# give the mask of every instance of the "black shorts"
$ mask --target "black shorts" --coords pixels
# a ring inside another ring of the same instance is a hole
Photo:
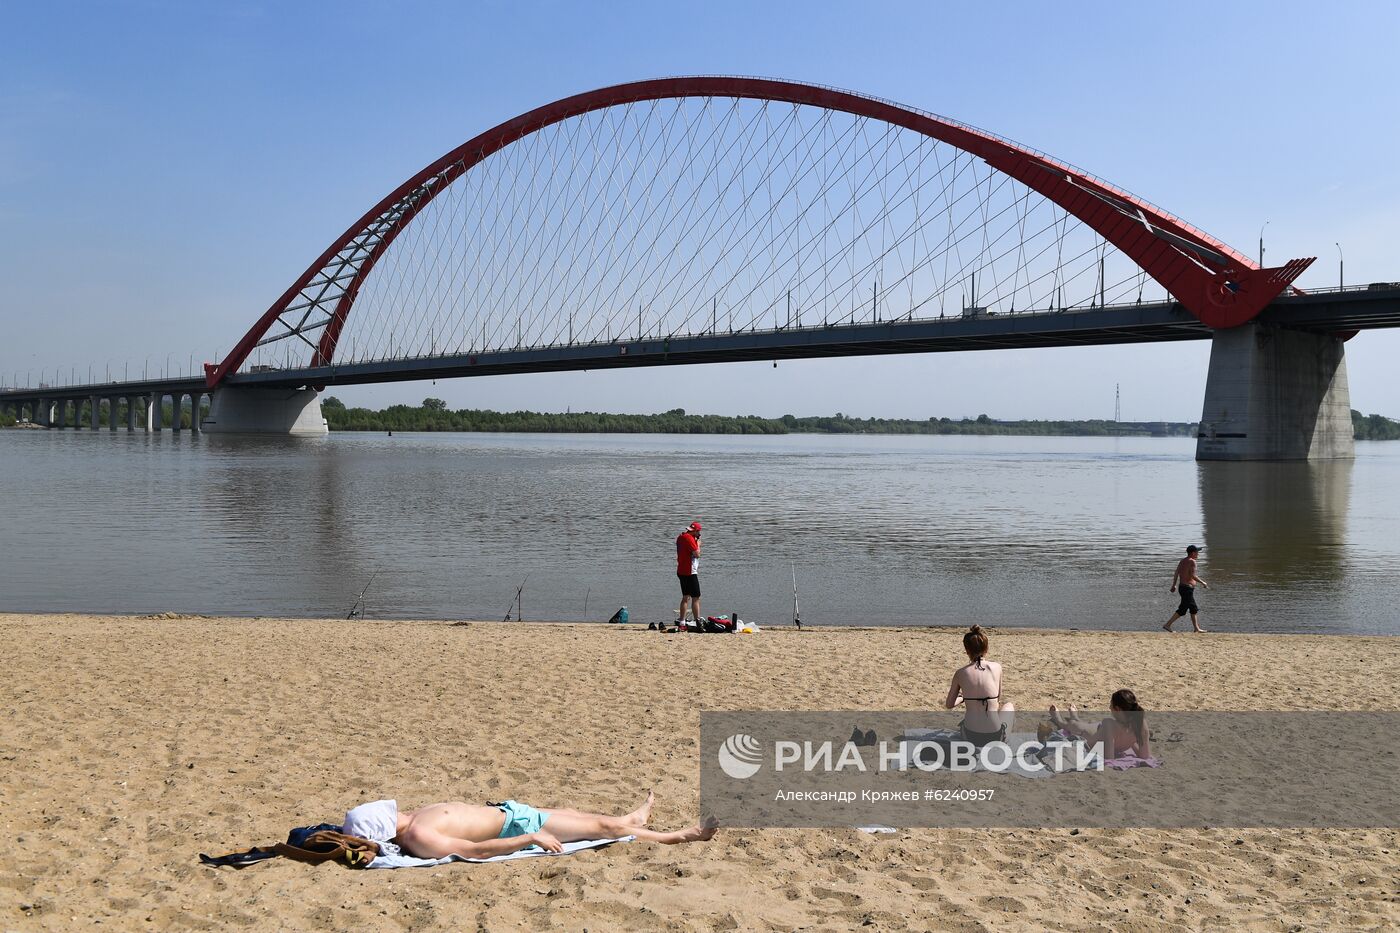
[[[1194,614],[1200,612],[1194,597],[1194,587],[1182,585],[1178,587],[1180,595],[1180,604],[1175,612],[1179,615],[1190,613]]]
[[[696,574],[684,575],[677,573],[683,597],[689,597],[700,598],[701,594],[698,575]]]

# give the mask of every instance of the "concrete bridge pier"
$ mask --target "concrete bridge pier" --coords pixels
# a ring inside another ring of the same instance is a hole
[[[1354,443],[1343,341],[1338,337],[1257,323],[1214,332],[1196,460],[1325,460],[1354,458]]]
[[[115,432],[118,428],[117,423],[119,411],[120,399],[116,396],[107,398],[108,424],[109,432]]]
[[[278,389],[237,386],[223,386],[213,391],[208,415],[201,426],[205,433],[237,433],[311,436],[327,434],[327,422],[322,414],[318,393],[313,389]]]
[[[101,402],[98,396],[94,395],[89,398],[89,420],[90,428],[93,432],[100,430],[100,420]]]
[[[154,392],[142,398],[145,409],[145,433],[158,432],[161,426],[161,407],[158,395]]]

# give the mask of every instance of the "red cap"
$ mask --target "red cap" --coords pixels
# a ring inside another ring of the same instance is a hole
[[[689,530],[696,531],[701,531],[702,527],[701,523],[697,520],[692,522],[689,527]]]

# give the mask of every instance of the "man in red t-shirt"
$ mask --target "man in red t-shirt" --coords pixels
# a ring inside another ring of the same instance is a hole
[[[686,619],[687,602],[691,604],[693,620],[702,620],[700,604],[701,593],[698,576],[702,526],[699,521],[694,521],[676,538],[677,572],[682,594],[679,610],[679,619]]]

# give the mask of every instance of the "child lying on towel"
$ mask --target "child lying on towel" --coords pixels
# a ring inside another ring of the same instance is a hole
[[[679,831],[659,832],[647,827],[655,795],[650,792],[640,807],[622,816],[589,813],[571,809],[540,809],[512,800],[484,805],[453,802],[433,804],[400,813],[395,800],[381,800],[359,806],[347,812],[342,832],[381,843],[392,842],[410,856],[434,859],[456,854],[465,858],[486,858],[513,853],[535,844],[548,852],[559,852],[565,842],[628,836],[664,844],[707,841],[714,836],[716,828],[699,824]]]

